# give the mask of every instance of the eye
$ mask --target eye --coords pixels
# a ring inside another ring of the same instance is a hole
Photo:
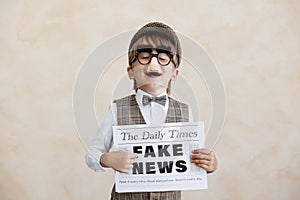
[[[140,59],[149,59],[150,57],[150,53],[146,52],[140,52],[138,56]]]
[[[164,61],[169,60],[170,59],[169,55],[168,55],[165,53],[160,53],[158,56],[159,60]]]

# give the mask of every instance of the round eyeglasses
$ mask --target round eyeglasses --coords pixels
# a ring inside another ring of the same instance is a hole
[[[135,59],[130,63],[132,64],[136,58],[141,65],[146,65],[150,63],[153,57],[156,57],[158,62],[161,66],[167,66],[171,61],[175,64],[173,61],[173,55],[171,53],[167,52],[159,52],[156,54],[151,53],[153,52],[145,51],[138,51],[135,56]]]

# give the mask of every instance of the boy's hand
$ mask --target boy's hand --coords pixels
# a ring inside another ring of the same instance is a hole
[[[211,151],[207,149],[196,149],[192,151],[191,158],[191,163],[195,163],[198,167],[200,167],[204,169],[209,173],[210,173],[214,172],[217,168],[217,162],[215,154]]]
[[[112,168],[117,171],[126,173],[133,167],[132,165],[134,161],[135,158],[137,158],[137,154],[133,153],[129,153],[121,151],[115,151],[113,152],[108,152],[103,154],[100,159],[100,164],[104,167],[108,167]]]

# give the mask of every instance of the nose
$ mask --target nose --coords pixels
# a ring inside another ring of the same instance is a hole
[[[151,71],[158,71],[160,67],[160,65],[158,61],[158,58],[156,57],[152,57],[150,63],[148,64],[150,72]],[[152,54],[157,54],[157,52],[158,51],[154,50],[153,49]]]
[[[153,57],[152,56],[150,63],[148,64],[147,71],[150,72],[159,72],[160,70],[160,64],[158,62],[157,58]]]
[[[158,58],[159,57],[152,57],[150,63],[148,64],[159,65]]]

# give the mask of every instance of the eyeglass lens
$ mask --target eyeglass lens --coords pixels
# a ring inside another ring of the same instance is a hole
[[[159,50],[155,50],[159,53],[157,54],[152,54],[152,49],[140,49],[137,55],[137,58],[140,63],[141,64],[145,65],[150,63],[153,57],[156,57],[160,65],[165,66],[169,64],[171,60],[171,54],[168,52]]]

